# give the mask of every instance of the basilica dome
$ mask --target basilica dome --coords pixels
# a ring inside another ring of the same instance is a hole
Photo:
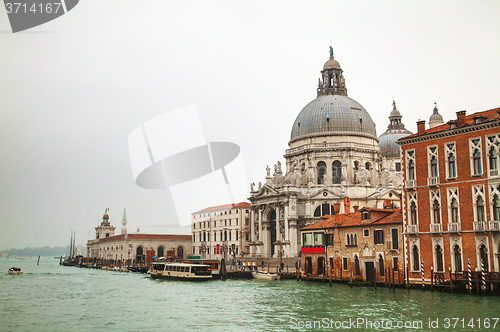
[[[376,133],[375,124],[366,110],[356,101],[346,96],[345,95],[321,95],[304,107],[297,117],[293,125],[291,133],[291,141],[304,137],[319,136],[331,134],[361,134],[368,136],[376,137]]]
[[[317,98],[312,101],[304,107],[297,117],[292,127],[290,141],[290,143],[305,138],[320,136],[341,135],[350,135],[364,136],[376,139],[376,131],[374,122],[366,110],[356,101],[348,97],[342,70],[339,63],[333,57],[333,51],[330,47],[330,59],[324,64],[317,90]]]

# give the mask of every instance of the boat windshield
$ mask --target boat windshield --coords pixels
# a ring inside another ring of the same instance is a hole
[[[163,271],[165,267],[165,265],[163,264],[154,264],[153,266],[155,270],[159,271]]]

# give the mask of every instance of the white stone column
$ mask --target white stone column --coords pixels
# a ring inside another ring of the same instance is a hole
[[[277,241],[281,241],[282,239],[281,233],[280,230],[280,207],[278,206],[276,206],[276,236],[277,234],[276,239]]]
[[[259,206],[259,211],[258,220],[259,224],[258,225],[258,229],[259,241],[262,241],[262,211]]]
[[[252,207],[251,214],[251,222],[250,226],[251,242],[255,242],[255,233],[254,229],[255,229],[254,225],[254,221],[255,217],[254,209]]]
[[[287,241],[289,240],[289,236],[288,217],[288,213],[289,209],[288,205],[285,205],[284,210],[284,221],[285,237],[285,241]]]
[[[290,238],[291,254],[293,257],[298,256],[298,252],[297,247],[298,247],[297,243],[298,229],[296,223],[296,221],[292,221],[291,226]]]

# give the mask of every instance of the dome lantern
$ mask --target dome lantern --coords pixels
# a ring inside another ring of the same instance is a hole
[[[324,95],[340,95],[347,96],[347,91],[344,78],[342,74],[342,70],[339,63],[334,59],[333,54],[333,49],[330,45],[330,56],[329,60],[325,63],[321,72],[322,76],[320,79],[319,85],[317,91],[317,96]]]

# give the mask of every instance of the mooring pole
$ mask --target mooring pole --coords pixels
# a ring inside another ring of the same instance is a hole
[[[433,266],[431,266],[431,292],[433,292],[434,276],[433,270]]]
[[[374,268],[374,287],[376,291],[377,289],[377,270],[375,266]]]

